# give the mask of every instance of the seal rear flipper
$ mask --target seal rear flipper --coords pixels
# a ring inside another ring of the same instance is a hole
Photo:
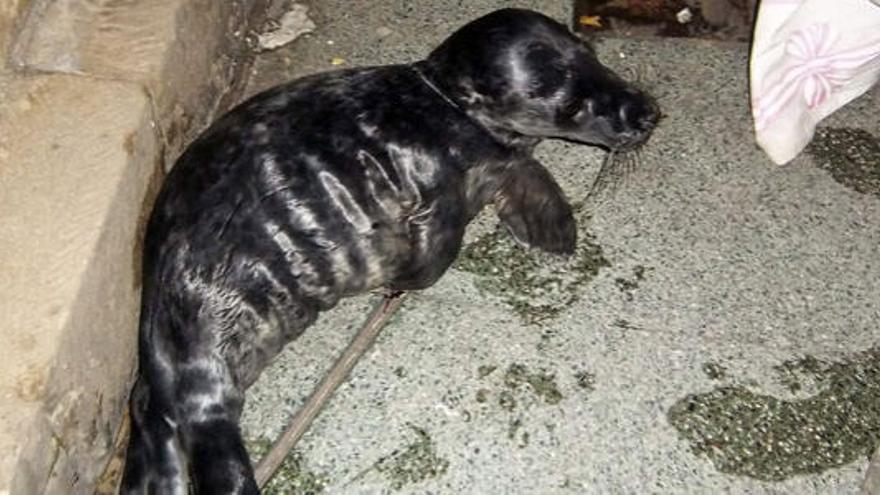
[[[176,418],[180,441],[188,462],[188,471],[196,494],[238,495],[259,493],[248,454],[245,448],[238,424],[244,401],[243,392],[237,388],[233,370],[225,359],[210,349],[205,352],[193,355],[177,367],[174,393]],[[213,336],[223,333],[217,326],[210,331]]]
[[[141,495],[162,493],[184,495],[188,493],[185,462],[182,458],[176,432],[166,418],[167,411],[162,411],[157,405],[157,400],[151,399],[149,390],[144,378],[140,377],[134,387],[130,402],[131,429],[124,470],[120,490],[120,494]]]
[[[559,254],[573,254],[576,244],[576,224],[571,207],[565,198],[561,189],[546,169],[539,163],[532,159],[522,164],[515,166],[509,171],[495,197],[495,201],[499,218],[517,242],[527,247],[538,248],[548,252]]]
[[[197,494],[221,494],[258,495],[259,491],[254,478],[253,470],[236,421],[229,418],[214,418],[204,421],[192,422],[184,427],[184,434],[187,438],[188,448],[191,464],[190,468]]]

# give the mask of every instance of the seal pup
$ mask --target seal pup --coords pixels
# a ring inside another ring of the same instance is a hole
[[[309,76],[268,90],[245,101],[219,119],[186,149],[166,178],[154,206],[145,236],[138,376],[130,399],[131,435],[122,485],[123,493],[186,493],[190,487],[203,494],[258,493],[238,424],[246,390],[279,351],[342,298],[372,289],[417,290],[432,286],[458,254],[466,225],[486,204],[494,203],[500,220],[520,244],[556,253],[572,253],[577,236],[572,210],[551,174],[531,156],[534,147],[542,138],[559,138],[616,149],[630,149],[647,140],[660,114],[652,99],[602,66],[591,49],[559,23],[537,12],[506,8],[477,19],[452,34],[424,60],[411,64],[342,70]]]

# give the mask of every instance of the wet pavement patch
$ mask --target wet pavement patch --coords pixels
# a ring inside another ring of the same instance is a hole
[[[329,479],[324,473],[317,473],[309,469],[305,460],[300,452],[294,451],[287,455],[279,469],[274,476],[260,492],[264,495],[310,495],[324,493],[325,489],[329,483]],[[269,451],[272,442],[264,439],[246,440],[246,447],[254,463]]]
[[[553,405],[559,403],[563,397],[556,382],[553,374],[545,372],[529,372],[525,366],[520,364],[512,364],[505,373],[503,378],[505,386],[511,390],[516,390],[523,386],[528,385],[532,392],[536,395],[542,398],[545,403]]]
[[[633,277],[629,279],[622,277],[615,278],[615,283],[620,291],[623,293],[627,301],[632,301],[634,298],[634,291],[638,289],[639,285],[645,278],[645,272],[651,269],[640,265],[636,265],[633,269]]]
[[[574,254],[568,257],[553,255],[534,249],[525,249],[516,244],[503,227],[499,227],[464,247],[455,264],[455,268],[477,275],[477,288],[501,297],[525,323],[533,324],[551,319],[577,301],[588,283],[595,278],[601,268],[610,266],[594,237],[584,231],[579,232],[578,245]]]
[[[639,329],[639,327],[625,319],[619,318],[612,323],[612,325],[618,328],[625,329]]]
[[[557,405],[565,398],[555,374],[545,369],[531,370],[525,364],[513,363],[506,368],[503,373],[493,374],[499,367],[495,365],[482,365],[478,367],[477,374],[482,381],[489,381],[494,374],[494,382],[501,382],[495,388],[495,392],[488,388],[482,387],[477,390],[475,396],[476,402],[483,404],[490,402],[493,395],[497,398],[498,405],[503,409],[511,412],[517,409],[517,405],[521,403],[529,407],[536,404]],[[590,392],[594,390],[596,381],[595,373],[585,370],[578,370],[573,375],[574,381],[580,392]]]
[[[800,358],[786,361],[774,367],[779,382],[793,393],[799,392],[805,388],[808,382],[814,385],[818,382],[824,381],[825,376],[823,372],[826,364],[810,355]]]
[[[818,166],[829,172],[837,182],[860,193],[880,196],[880,139],[863,129],[845,128],[820,128],[806,149],[807,153],[813,156]]]
[[[519,418],[515,418],[509,422],[508,429],[508,440],[517,441],[517,437],[519,433],[518,448],[523,448],[529,445],[530,437],[530,433],[527,431],[522,431],[520,434],[520,430],[522,426],[522,420]]]
[[[435,444],[432,438],[425,429],[413,425],[409,425],[416,437],[413,442],[401,449],[395,451],[379,460],[373,467],[390,481],[391,489],[398,490],[409,484],[417,483],[444,475],[449,467],[449,461],[438,456]]]
[[[592,392],[595,388],[596,379],[595,374],[587,371],[578,371],[575,375],[576,382],[578,386],[583,390],[588,392]]]
[[[514,363],[500,370],[497,365],[485,365],[478,367],[477,373],[482,383],[491,382],[493,386],[477,388],[475,395],[475,401],[480,415],[500,413],[507,423],[506,438],[519,448],[527,447],[531,439],[530,429],[535,430],[528,423],[526,411],[534,407],[549,407],[558,406],[565,397],[554,373],[543,369],[534,370],[521,363]],[[595,385],[595,375],[587,370],[575,371],[573,378],[579,394],[593,392]],[[544,425],[551,434],[555,426],[552,422]]]
[[[782,382],[792,389],[800,389],[799,377],[816,381],[818,393],[801,400],[784,400],[737,385],[720,386],[707,393],[689,395],[673,405],[668,412],[668,419],[695,453],[707,456],[719,470],[726,473],[744,475],[763,480],[778,481],[797,475],[821,472],[869,457],[880,440],[880,346],[838,362],[827,362],[809,356],[786,362],[775,368]]]
[[[479,378],[484,378],[496,370],[498,366],[492,365],[482,365],[477,369]]]
[[[713,380],[720,380],[726,378],[726,370],[723,366],[718,363],[714,362],[705,362],[702,366],[702,370],[707,377]]]

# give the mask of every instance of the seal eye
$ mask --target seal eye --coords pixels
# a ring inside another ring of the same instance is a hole
[[[529,90],[529,97],[547,97],[553,94],[566,83],[568,75],[560,53],[552,47],[542,43],[538,43],[527,46],[523,59],[524,65],[530,75]]]

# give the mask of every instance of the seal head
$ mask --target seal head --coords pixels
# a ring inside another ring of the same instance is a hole
[[[600,63],[593,49],[555,20],[536,12],[518,9],[502,9],[473,21],[452,35],[428,56],[423,69],[443,92],[500,139],[510,144],[521,142],[534,145],[540,138],[560,138],[619,150],[633,148],[646,141],[659,119],[659,109],[650,96],[624,81]]]

